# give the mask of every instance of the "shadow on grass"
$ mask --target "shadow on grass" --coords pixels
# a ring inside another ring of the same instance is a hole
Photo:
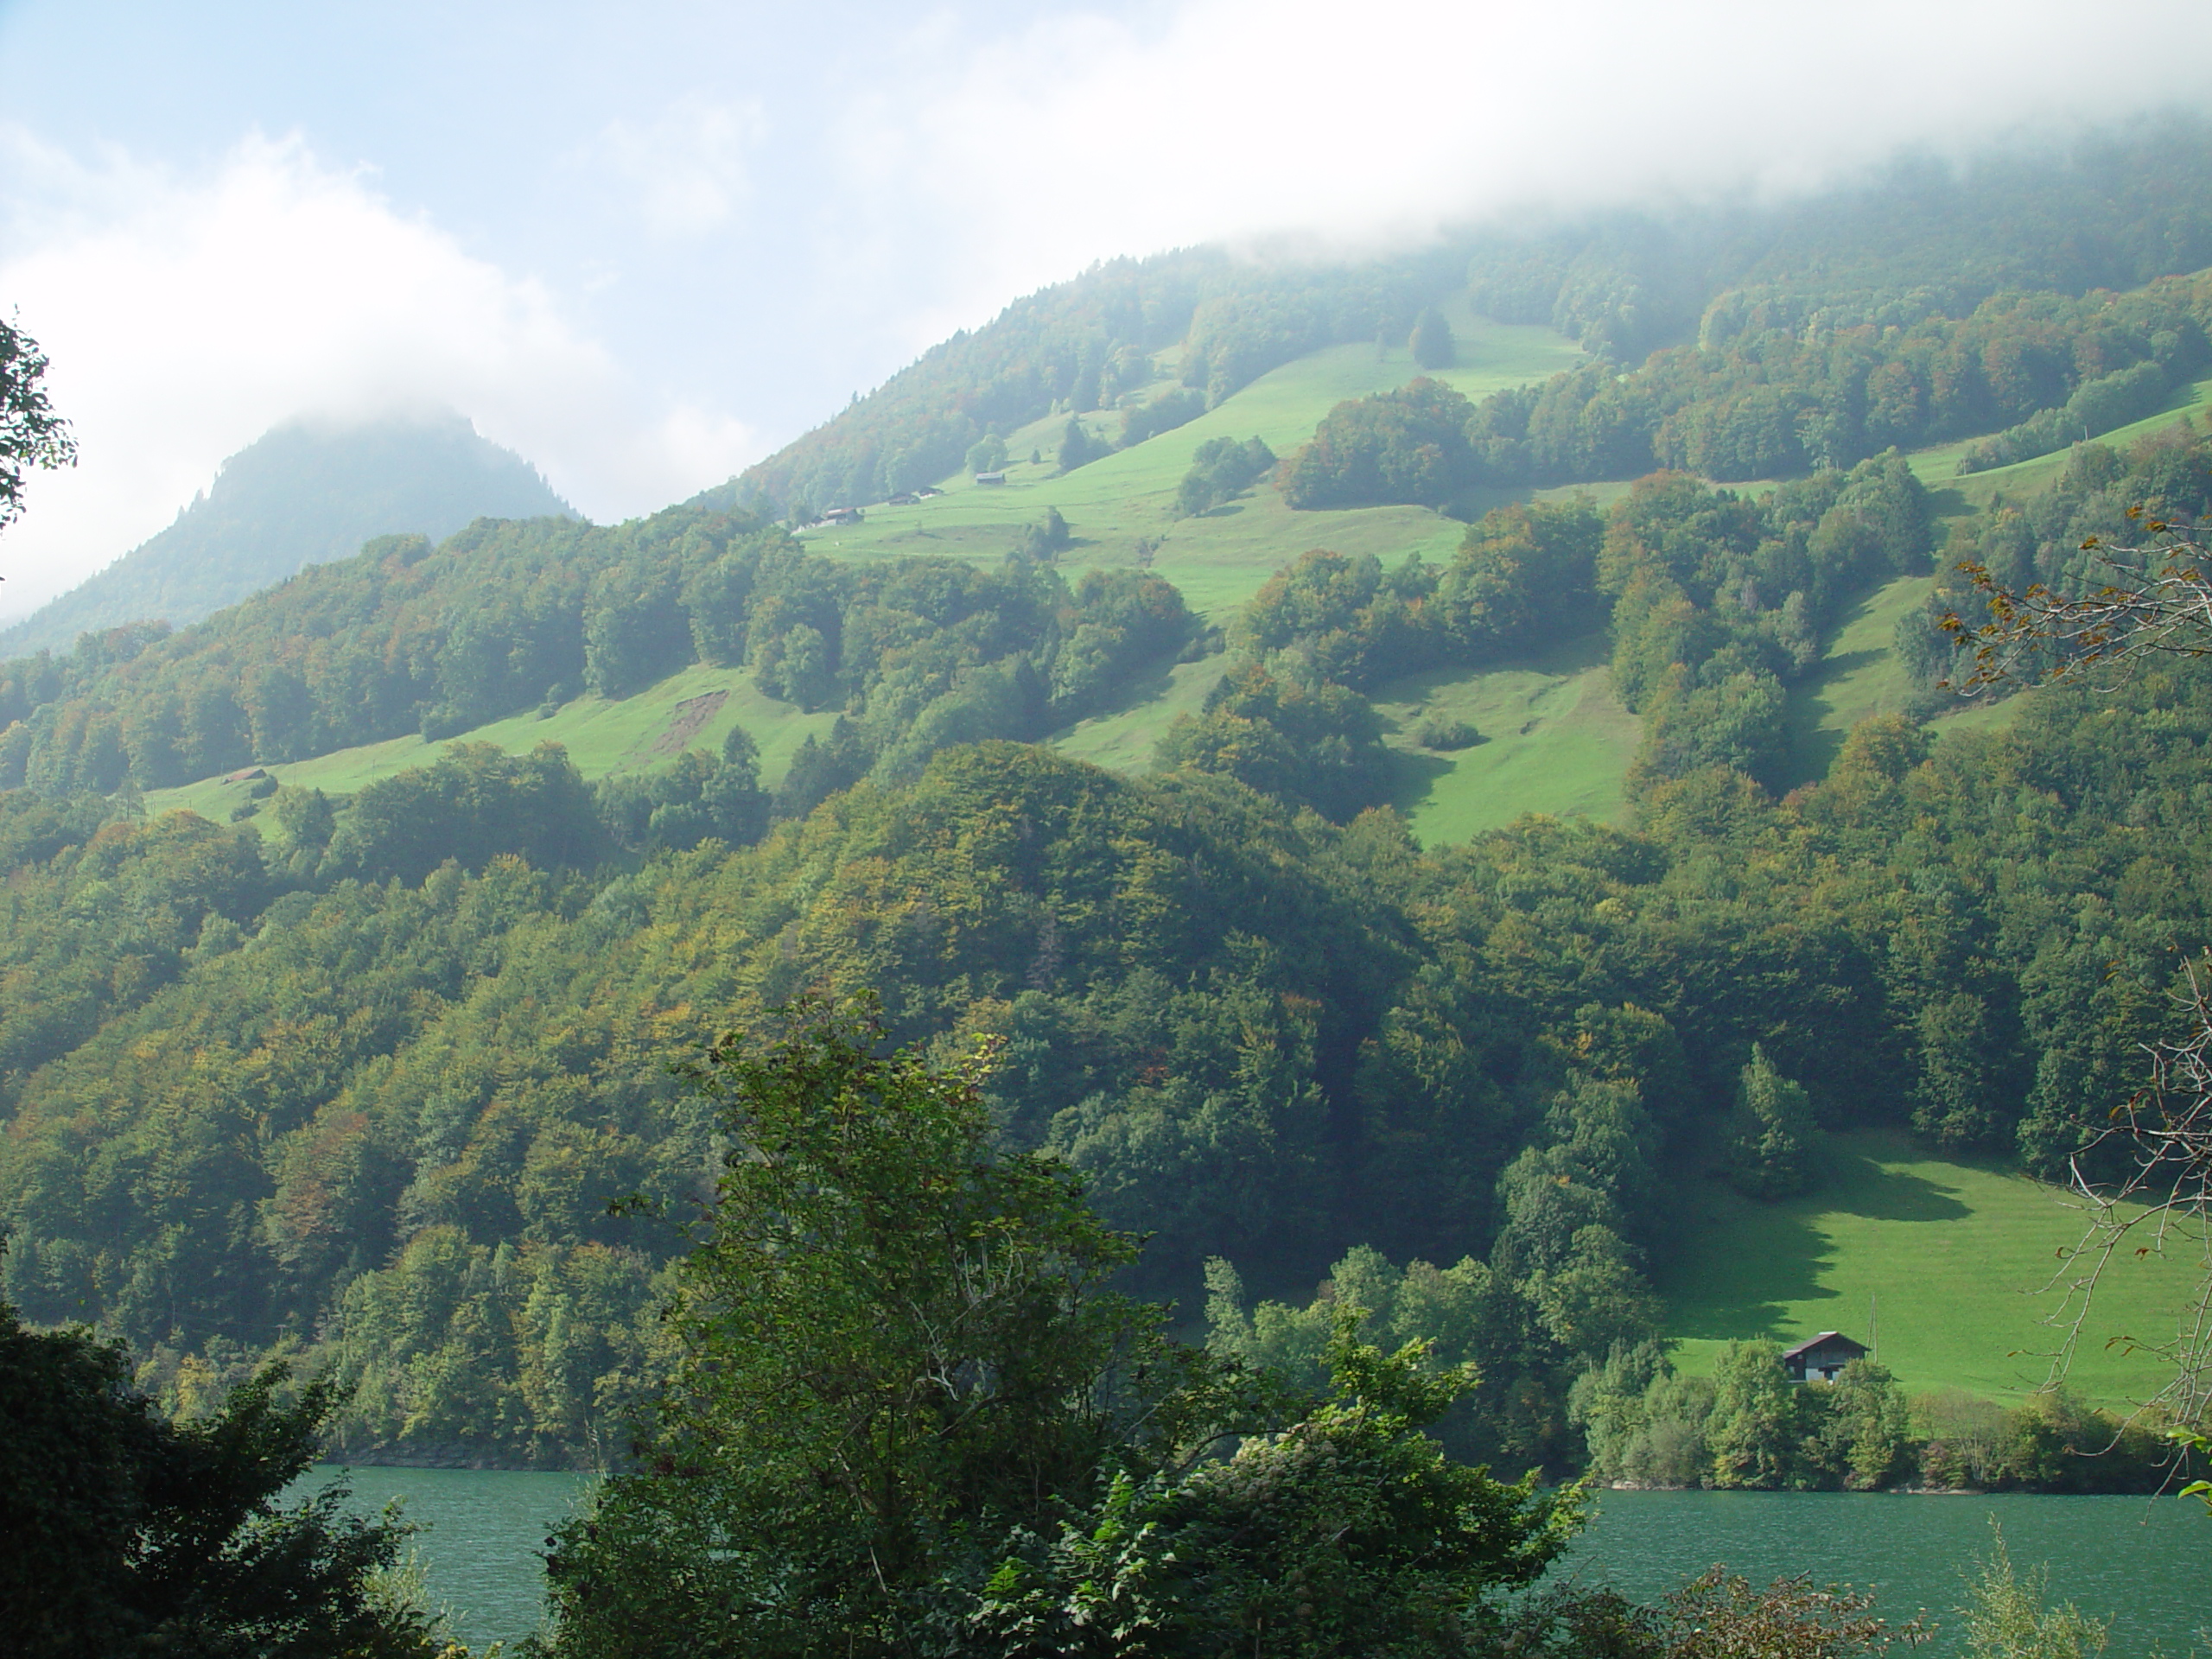
[[[1453,762],[1433,753],[1392,748],[1392,760],[1389,804],[1408,816],[1425,801],[1438,781],[1453,769]]]
[[[1959,517],[1973,511],[1973,505],[1963,492],[1955,486],[1929,486],[1926,499],[1927,513],[1931,521]]]
[[[1914,1222],[1945,1222],[1966,1219],[1974,1212],[1948,1187],[1909,1170],[1885,1167],[1872,1153],[1840,1138],[1827,1142],[1827,1157],[1820,1187],[1808,1200],[1825,1211],[1872,1219]],[[1885,1153],[1893,1149],[1885,1142],[1875,1142]]]
[[[1512,672],[1532,672],[1567,679],[1606,663],[1610,658],[1610,640],[1605,632],[1598,632],[1557,642],[1529,652],[1473,664],[1459,664],[1424,670],[1395,678],[1377,687],[1370,697],[1378,705],[1425,705],[1438,690],[1459,686],[1487,675]]]
[[[1818,1221],[1832,1213],[1896,1222],[1943,1223],[1966,1219],[1973,1213],[1948,1188],[1910,1171],[1885,1167],[1860,1147],[1832,1141],[1815,1191],[1796,1198],[1769,1204],[1745,1198],[1715,1184],[1686,1184],[1688,1212],[1675,1217],[1676,1236],[1684,1241],[1663,1274],[1663,1289],[1676,1309],[1671,1334],[1696,1340],[1805,1336],[1803,1305],[1838,1299],[1841,1294],[1821,1281],[1832,1261],[1832,1244]]]
[[[1866,617],[1879,599],[1883,588],[1877,587],[1862,594],[1825,634],[1822,658],[1815,675],[1800,680],[1788,690],[1784,728],[1785,751],[1777,783],[1783,791],[1824,779],[1847,734],[1843,730],[1821,728],[1821,722],[1834,709],[1829,696],[1832,688],[1853,674],[1871,666],[1887,653],[1878,646],[1838,654],[1827,654],[1844,632]]]

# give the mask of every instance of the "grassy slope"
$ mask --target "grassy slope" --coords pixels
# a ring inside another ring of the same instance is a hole
[[[1425,845],[1459,842],[1530,811],[1614,820],[1621,810],[1623,779],[1637,742],[1638,721],[1611,692],[1605,636],[1597,633],[1477,675],[1446,671],[1411,676],[1380,689],[1376,704],[1393,728],[1386,740],[1401,757],[1401,782],[1395,799]],[[1414,734],[1431,713],[1467,721],[1483,735],[1479,744],[1446,754],[1423,749]]]
[[[815,551],[850,559],[937,553],[996,563],[1050,505],[1069,518],[1077,539],[1061,561],[1067,572],[1137,562],[1141,542],[1154,544],[1152,568],[1177,584],[1194,609],[1224,620],[1273,572],[1308,548],[1446,560],[1463,533],[1457,522],[1414,506],[1294,513],[1264,486],[1198,518],[1175,519],[1173,496],[1194,449],[1209,437],[1260,435],[1282,454],[1296,447],[1335,403],[1402,385],[1418,372],[1407,353],[1362,344],[1332,346],[1269,372],[1196,422],[1059,478],[1049,463],[1066,417],[1052,416],[1009,435],[1009,483],[996,488],[950,478],[944,495],[909,507],[872,506],[860,526],[815,529],[805,538]],[[1588,643],[1478,675],[1416,677],[1379,694],[1403,764],[1395,798],[1425,842],[1456,841],[1530,810],[1616,817],[1637,723],[1611,695],[1599,652]],[[665,764],[672,751],[656,744],[687,698],[724,690],[729,699],[692,741],[710,745],[740,719],[762,747],[766,778],[779,780],[801,740],[832,721],[761,696],[741,672],[697,666],[619,703],[585,697],[543,721],[526,714],[465,734],[518,750],[546,740],[566,744],[587,777]],[[1856,720],[1903,706],[1907,689],[1886,649],[1896,619],[1925,591],[1922,579],[1893,583],[1859,603],[1828,644],[1827,664],[1793,693],[1790,784],[1818,777]],[[1198,706],[1222,670],[1217,659],[1154,672],[1110,710],[1053,738],[1068,752],[1121,770],[1139,770],[1175,715]],[[1547,328],[1501,325],[1468,314],[1462,302],[1452,313],[1460,360],[1437,375],[1471,397],[1538,379],[1579,359],[1577,348]],[[340,793],[430,758],[435,747],[411,736],[282,767],[283,779]],[[1945,511],[1964,512],[2000,489],[2040,488],[2064,461],[2061,455],[1953,481],[1958,445],[1913,457]],[[1411,733],[1432,709],[1471,720],[1490,741],[1452,755],[1421,750]],[[156,795],[150,804],[226,816],[238,789],[209,781]],[[1548,498],[1586,493],[1604,505],[1628,488],[1616,482],[1537,493]],[[2001,722],[2015,704],[1958,716],[1959,728]],[[2109,435],[2120,442],[2171,423],[2171,411]],[[2210,379],[2177,398],[2176,408],[2206,408]],[[1103,434],[1117,423],[1104,412],[1088,418]]]
[[[1938,506],[1948,514],[1986,505],[1999,492],[2014,498],[2040,491],[2056,480],[2068,463],[2069,452],[2064,450],[2010,466],[1961,477],[1955,473],[1958,461],[1975,438],[1916,451],[1908,459],[1916,476],[1938,496]],[[2179,389],[2160,413],[2100,435],[2094,442],[2119,449],[2170,428],[2179,416],[2202,420],[2212,413],[2212,377]]]
[[[1724,1339],[1767,1336],[1789,1343],[1831,1328],[1866,1339],[1871,1297],[1878,1303],[1879,1357],[1913,1392],[1956,1387],[1988,1398],[2012,1401],[2045,1382],[2062,1332],[2042,1322],[2060,1314],[2063,1292],[2045,1290],[2060,1264],[2054,1253],[2080,1240],[2083,1219],[2058,1190],[1993,1167],[1933,1158],[1901,1136],[1872,1132],[1832,1137],[1829,1172],[1815,1192],[1772,1205],[1745,1199],[1716,1181],[1688,1182],[1681,1188],[1676,1218],[1683,1236],[1658,1274],[1684,1370],[1707,1370]],[[2167,1337],[2195,1274],[2187,1260],[2115,1261],[2100,1290],[2069,1373],[2069,1386],[2094,1402],[2119,1405],[2147,1395],[2162,1379],[2156,1360],[2106,1345],[2109,1338]]]
[[[548,741],[563,744],[587,779],[617,771],[648,770],[668,763],[683,747],[717,748],[733,725],[742,724],[761,747],[763,781],[779,783],[801,741],[809,734],[826,735],[836,717],[834,710],[810,714],[761,694],[744,670],[696,664],[626,699],[578,698],[544,720],[531,713],[479,728],[454,741],[489,741],[516,753]],[[346,795],[380,778],[433,762],[446,746],[411,735],[269,768],[283,783]],[[149,792],[148,805],[155,811],[187,809],[220,821],[245,795],[242,786],[209,780],[175,789]],[[718,693],[724,700],[703,720],[679,705]]]
[[[1401,385],[1418,373],[1407,352],[1362,344],[1332,346],[1270,372],[1197,421],[1058,478],[1051,464],[1067,417],[1055,416],[1009,435],[1008,483],[979,487],[963,474],[944,481],[946,494],[908,507],[870,506],[861,525],[815,530],[806,538],[816,550],[849,558],[932,552],[996,562],[1016,546],[1022,529],[1054,506],[1068,519],[1077,542],[1060,560],[1071,576],[1086,567],[1135,564],[1141,539],[1157,544],[1152,568],[1179,587],[1191,607],[1222,620],[1278,568],[1313,546],[1397,559],[1412,551],[1441,560],[1458,546],[1462,526],[1427,509],[1400,506],[1295,513],[1266,486],[1193,519],[1174,518],[1173,494],[1198,444],[1213,436],[1261,437],[1281,454],[1303,442],[1335,403]],[[1552,330],[1480,321],[1463,310],[1452,317],[1459,339],[1459,364],[1434,376],[1472,397],[1543,378],[1580,359],[1580,350]],[[1087,416],[1094,431],[1110,435],[1119,416]]]
[[[1910,576],[1896,579],[1859,601],[1826,643],[1821,664],[1791,689],[1789,705],[1788,756],[1783,785],[1786,789],[1824,777],[1845,735],[1862,719],[1904,709],[1913,690],[1908,675],[1889,650],[1898,620],[1923,602],[1933,588],[1933,577]]]

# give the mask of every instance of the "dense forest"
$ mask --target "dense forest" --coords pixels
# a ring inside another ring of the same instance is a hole
[[[308,569],[258,601],[178,633],[137,625],[87,635],[64,658],[43,652],[0,665],[0,785],[48,793],[168,786],[257,762],[281,762],[416,731],[435,739],[582,694],[623,696],[693,661],[745,664],[765,692],[808,709],[839,707],[852,715],[820,753],[810,751],[794,787],[817,798],[881,764],[907,775],[940,744],[989,736],[1033,737],[1081,715],[1136,662],[1185,648],[1198,632],[1171,586],[1135,570],[1086,573],[1072,592],[1055,569],[1028,560],[991,572],[950,559],[859,566],[810,555],[784,530],[741,516],[683,506],[615,528],[561,520],[478,521],[435,550],[425,537],[380,537],[351,559]]]
[[[1956,321],[1935,312],[1925,297],[1873,295],[1860,308],[1827,307],[1812,318],[1759,311],[1721,331],[1708,313],[1700,343],[1661,349],[1628,374],[1604,357],[1542,384],[1492,394],[1478,404],[1433,380],[1339,405],[1282,470],[1284,498],[1300,509],[1397,501],[1443,507],[1478,489],[1591,481],[1673,467],[1720,480],[1776,479],[1853,464],[1891,447],[1916,448],[1987,433],[1961,455],[1957,470],[1968,474],[2050,453],[2154,413],[2211,361],[2212,273],[2198,272],[2120,294],[2001,293]]]
[[[632,1406],[673,1362],[664,1308],[695,1211],[731,1165],[729,1129],[672,1067],[728,1033],[760,1038],[798,998],[876,1009],[885,1039],[946,1066],[984,1040],[996,1066],[979,1084],[991,1147],[1070,1172],[1103,1224],[1148,1240],[1125,1278],[1223,1356],[1311,1378],[1344,1303],[1483,1375],[1437,1432],[1497,1466],[1731,1484],[2063,1484],[2057,1451],[2100,1430],[2068,1403],[1908,1434],[1896,1379],[1867,1376],[1777,1412],[1771,1352],[1747,1344],[1709,1381],[1672,1371],[1652,1270],[1676,1243],[1665,1194],[1707,1173],[1772,1198],[1814,1179],[1826,1133],[1879,1125],[2050,1175],[2137,1078],[2143,1045],[2174,1030],[2178,964],[2212,942],[2203,836],[2212,666],[2183,659],[2116,687],[2049,687],[2000,731],[1938,733],[1955,656],[1938,619],[1974,599],[1960,563],[2071,590],[2096,579],[2084,540],[2208,507],[2212,444],[2188,424],[2124,448],[2074,441],[2158,405],[2206,365],[2212,222],[2195,214],[2205,146],[2185,135],[1975,175],[1913,172],[1811,206],[1471,238],[1418,258],[1325,273],[1247,267],[1207,250],[1102,267],[950,343],[729,486],[631,524],[479,519],[446,539],[389,536],[182,630],[137,622],[0,664],[0,1291],[34,1323],[94,1320],[142,1357],[137,1383],[189,1416],[270,1357],[339,1367],[356,1386],[334,1430],[350,1453],[568,1463],[621,1457]],[[1485,314],[1559,326],[1596,354],[1583,370],[1474,403],[1432,378],[1338,408],[1295,454],[1220,435],[1197,449],[1174,508],[1194,515],[1276,479],[1318,543],[1214,623],[1147,568],[1059,569],[1064,520],[1000,562],[825,557],[789,524],[949,475],[1017,424],[1064,412],[1084,445],[1149,442],[1274,366],[1331,343],[1414,340],[1441,370],[1452,346],[1435,301],[1463,287]],[[1417,670],[1474,671],[1599,636],[1639,736],[1622,825],[1532,817],[1452,845],[1421,846],[1389,803],[1397,761],[1376,696]],[[469,741],[343,799],[264,778],[232,823],[145,811],[143,791],[416,732],[439,741],[591,693],[620,699],[697,662],[745,671],[766,696],[836,719],[770,787],[749,734],[590,785],[556,744],[518,755]],[[1788,698],[1857,600],[1900,576],[1935,577],[1897,637],[1917,700],[1853,730],[1822,779],[1784,791]],[[1169,668],[1219,652],[1221,673],[1132,777],[1073,760],[1041,742]],[[1449,557],[1387,559],[1328,550],[1330,505],[1441,504],[1560,479],[1623,487],[1472,513]],[[1941,519],[1903,449],[1966,440],[1969,467],[2073,446],[2049,491]]]
[[[1083,684],[1068,658],[1107,664],[1186,648],[1188,620],[1155,577],[1065,587],[1049,567],[817,566],[770,531],[695,510],[615,533],[553,524],[471,531],[441,550],[379,548],[81,682],[79,708],[113,675],[219,671],[220,654],[182,646],[278,626],[320,582],[362,595],[464,561],[493,535],[569,555],[597,537],[669,550],[664,650],[724,619],[759,672],[789,674],[793,632],[814,626],[858,747],[880,697],[920,709],[850,786],[816,802],[764,798],[744,744],[694,760],[655,803],[584,785],[557,748],[520,758],[469,746],[339,804],[282,788],[248,823],[134,817],[130,796],[23,787],[0,797],[9,879],[0,1056],[7,1294],[39,1320],[94,1315],[145,1354],[150,1383],[187,1405],[264,1351],[340,1359],[362,1382],[342,1430],[351,1443],[562,1459],[602,1449],[661,1340],[652,1309],[678,1236],[607,1201],[634,1192],[681,1210],[714,1166],[716,1142],[666,1061],[805,992],[874,998],[899,1040],[1004,1039],[988,1098],[1003,1142],[1064,1157],[1109,1223],[1152,1236],[1138,1282],[1197,1306],[1206,1263],[1219,1259],[1270,1294],[1313,1282],[1353,1245],[1411,1274],[1455,1262],[1484,1313],[1469,1350],[1491,1382],[1465,1409],[1467,1444],[1506,1465],[1579,1462],[1577,1379],[1658,1335],[1648,1265],[1665,1243],[1664,1173],[1684,1162],[1727,1169],[1751,1192],[1787,1191],[1822,1128],[1895,1122],[1946,1148],[1999,1150],[2045,1170],[2133,1077],[2138,1044],[2168,1024],[2177,956],[2209,940],[2197,847],[2212,673],[2186,662],[2116,693],[2047,690],[2001,735],[1942,741],[1899,716],[1855,731],[1824,782],[1778,800],[1758,782],[1763,709],[1839,594],[1930,561],[1910,474],[1881,460],[1749,501],[1680,475],[1649,479],[1613,507],[1509,507],[1474,524],[1451,564],[1386,569],[1319,555],[1286,572],[1247,608],[1212,706],[1170,732],[1154,775],[1124,779],[925,713],[988,677],[1022,720]],[[1374,798],[1376,717],[1362,689],[1390,656],[1456,661],[1611,617],[1618,675],[1647,712],[1636,831],[1535,818],[1464,845],[1423,850]],[[2205,448],[2152,444],[2126,457],[2083,450],[2063,500],[2130,501],[2204,474]],[[815,574],[821,607],[757,623],[793,586],[715,613],[678,569]],[[2004,507],[1956,536],[1999,536]]]

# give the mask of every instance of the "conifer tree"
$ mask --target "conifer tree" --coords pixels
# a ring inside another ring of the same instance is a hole
[[[1422,311],[1409,336],[1408,345],[1415,364],[1425,371],[1451,366],[1456,360],[1456,340],[1446,319],[1433,306]]]

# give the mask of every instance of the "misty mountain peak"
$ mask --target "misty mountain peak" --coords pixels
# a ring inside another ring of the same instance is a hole
[[[575,516],[527,460],[480,436],[465,416],[446,410],[349,422],[319,417],[289,420],[226,460],[213,481],[164,530],[65,594],[0,633],[0,653],[17,656],[45,649],[67,650],[83,632],[156,618],[180,628],[315,564],[349,556],[378,534],[416,532],[440,540],[476,518]]]

